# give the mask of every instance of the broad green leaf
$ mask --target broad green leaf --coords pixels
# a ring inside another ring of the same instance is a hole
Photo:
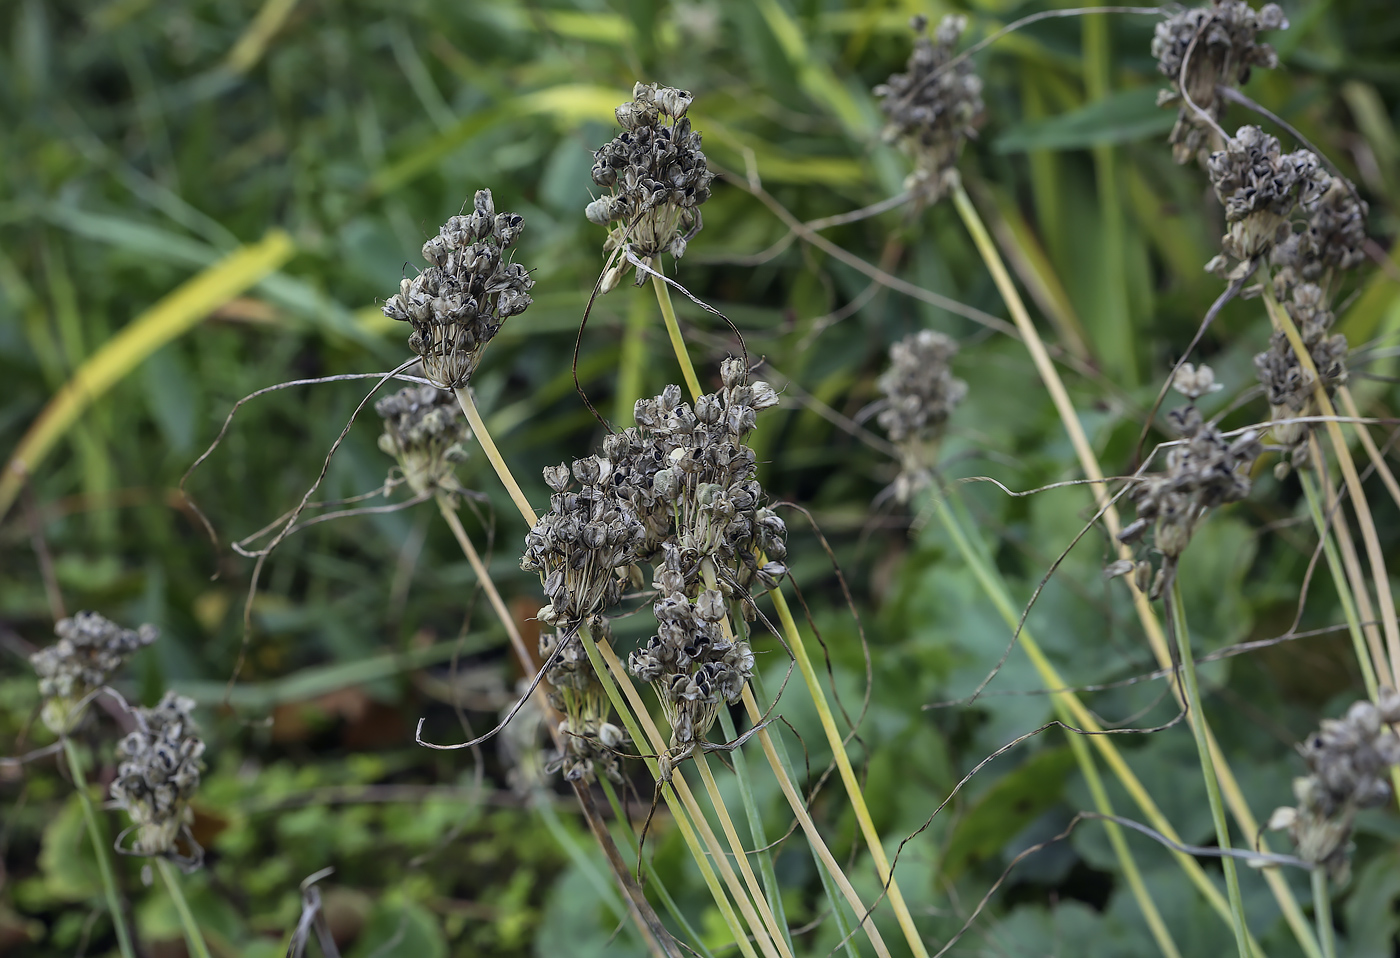
[[[1157,88],[1140,87],[1111,94],[1103,99],[1071,112],[1033,122],[1024,122],[1013,126],[994,141],[993,148],[997,153],[1012,153],[1040,149],[1066,150],[1129,142],[1168,132],[1175,122],[1175,113],[1156,107]]]

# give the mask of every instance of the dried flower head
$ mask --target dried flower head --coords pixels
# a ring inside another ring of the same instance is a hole
[[[611,704],[589,661],[578,634],[585,627],[597,641],[611,641],[611,630],[607,619],[600,615],[590,616],[580,628],[541,632],[540,653],[546,661],[555,656],[545,674],[550,704],[564,714],[556,737],[560,746],[545,768],[546,772],[562,771],[566,781],[593,781],[599,768],[612,780],[621,781],[621,763],[614,750],[629,741],[625,733],[609,721]]]
[[[1164,557],[1163,571],[1153,591],[1154,597],[1168,581],[1199,523],[1212,508],[1245,498],[1251,486],[1247,468],[1263,450],[1257,434],[1250,430],[1233,439],[1226,438],[1213,423],[1204,422],[1194,402],[1171,413],[1169,418],[1184,440],[1168,449],[1165,471],[1148,476],[1129,493],[1137,510],[1136,520],[1123,529],[1118,538],[1124,542],[1138,541],[1151,526],[1154,546]],[[1204,366],[1193,370],[1191,375],[1173,382],[1187,396],[1214,385],[1214,375]]]
[[[396,459],[409,487],[418,495],[440,489],[453,494],[461,489],[454,472],[455,465],[467,458],[466,443],[472,435],[454,392],[432,386],[408,386],[377,402],[374,409],[384,419],[384,431],[377,440],[380,450]]]
[[[137,651],[155,641],[160,633],[153,625],[143,624],[137,630],[123,629],[97,613],[84,611],[55,624],[56,643],[31,655],[30,661],[38,675],[40,695],[44,701],[41,716],[47,727],[56,735],[65,735],[76,727],[84,712],[80,703],[89,693],[105,684],[110,676]]]
[[[1206,152],[1214,128],[1182,98],[1182,69],[1185,64],[1185,90],[1191,101],[1218,125],[1226,104],[1217,89],[1222,86],[1237,87],[1247,83],[1252,67],[1276,68],[1278,57],[1271,46],[1257,41],[1259,31],[1287,29],[1288,23],[1279,6],[1270,2],[1256,12],[1243,0],[1216,0],[1206,7],[1178,11],[1157,24],[1151,50],[1160,72],[1169,79],[1170,87],[1159,94],[1158,106],[1180,105],[1179,116],[1169,138],[1177,164]]]
[[[1348,344],[1344,334],[1329,334],[1333,319],[1322,287],[1312,283],[1303,283],[1292,287],[1290,301],[1284,304],[1308,351],[1316,371],[1329,395],[1346,382]],[[1272,335],[1269,349],[1254,356],[1254,363],[1259,380],[1265,389],[1272,417],[1276,421],[1321,414],[1314,397],[1315,377],[1301,363],[1286,335],[1279,330]],[[1281,444],[1292,447],[1294,464],[1301,464],[1312,424],[1280,422],[1272,428],[1275,439]]]
[[[1284,154],[1277,139],[1254,126],[1243,126],[1225,145],[1224,149],[1211,154],[1207,163],[1208,174],[1217,196],[1225,209],[1228,231],[1222,239],[1222,255],[1214,258],[1205,268],[1234,280],[1249,274],[1275,245],[1286,240],[1291,232],[1287,217],[1297,203],[1312,203],[1327,190],[1329,179],[1315,155],[1306,149]],[[1238,260],[1239,266],[1227,273],[1229,259]]]
[[[564,718],[558,726],[561,748],[550,760],[544,769],[548,774],[560,770],[565,781],[593,782],[599,769],[613,782],[621,783],[623,779],[620,760],[615,751],[630,743],[630,739],[622,729],[613,723],[596,718]]]
[[[1274,248],[1269,261],[1277,268],[1274,279],[1277,294],[1282,298],[1294,284],[1306,281],[1326,283],[1336,272],[1354,268],[1365,260],[1367,204],[1360,199],[1351,183],[1340,176],[1329,176],[1325,189],[1316,190],[1302,202],[1303,212],[1308,216],[1305,230],[1291,234]]]
[[[113,799],[128,814],[136,834],[128,851],[135,854],[166,856],[189,868],[198,866],[202,852],[187,830],[194,817],[189,803],[199,785],[205,744],[198,736],[191,716],[195,702],[168,690],[155,708],[135,708],[137,727],[117,744],[118,773],[109,790]],[[181,835],[193,850],[191,855],[180,855],[178,848]]]
[[[451,389],[467,385],[486,347],[507,318],[521,313],[532,303],[528,292],[534,282],[523,266],[506,260],[507,251],[523,230],[523,217],[514,213],[496,213],[490,189],[476,192],[473,213],[453,216],[421,250],[430,266],[414,278],[402,280],[399,293],[388,300],[381,311],[390,318],[411,323],[410,346],[421,358],[426,377],[444,389]]]
[[[786,557],[785,526],[779,517],[763,506],[764,492],[755,478],[756,456],[743,440],[755,425],[757,412],[778,404],[778,395],[767,382],[751,381],[743,361],[731,358],[721,364],[722,389],[702,396],[692,405],[682,402],[680,388],[671,384],[659,396],[637,402],[634,412],[636,426],[606,437],[604,448],[618,495],[630,502],[646,531],[641,558],[659,558],[664,543],[672,543],[685,558],[686,584],[677,590],[693,596],[699,588],[702,559],[711,562],[727,597],[736,598],[758,575],[769,583],[786,571],[781,561]]]
[[[957,342],[942,333],[923,330],[897,341],[889,350],[890,367],[878,378],[877,385],[884,398],[878,405],[877,421],[900,450],[900,472],[894,487],[896,500],[906,503],[916,491],[928,483],[933,450],[952,411],[966,396],[967,384],[951,375],[951,360],[958,350]]]
[[[975,124],[983,110],[982,81],[975,73],[970,59],[948,67],[968,20],[962,15],[945,16],[932,39],[925,35],[928,19],[921,15],[913,17],[911,25],[917,36],[904,73],[896,73],[873,90],[887,119],[884,138],[897,144],[913,158],[916,167],[906,182],[906,189],[918,191],[925,202],[935,201],[948,190],[963,143],[976,135]]]
[[[722,623],[727,613],[725,598],[717,591],[703,591],[692,601],[683,591],[670,591],[670,586],[684,584],[684,562],[679,549],[672,546],[666,551],[665,572],[657,578],[662,592],[654,606],[658,630],[646,646],[633,652],[629,659],[630,672],[654,687],[673,732],[669,743],[672,762],[684,757],[703,739],[717,717],[721,703],[737,703],[754,669],[754,656],[746,641],[728,636]]]
[[[595,152],[592,180],[608,191],[587,206],[585,214],[590,222],[610,228],[603,248],[610,253],[628,245],[639,258],[646,259],[668,253],[678,259],[683,256],[688,242],[703,228],[699,206],[709,198],[713,173],[709,172],[699,133],[693,131],[686,113],[693,99],[689,92],[638,82],[634,87],[632,100],[617,107],[616,118],[623,132]],[[631,265],[622,261],[610,269],[601,286],[604,294],[617,286]]]
[[[1294,780],[1293,790],[1298,806],[1278,808],[1269,819],[1269,828],[1288,831],[1300,858],[1326,868],[1333,879],[1344,883],[1350,866],[1350,836],[1356,810],[1384,805],[1391,798],[1390,769],[1400,763],[1400,739],[1390,727],[1400,719],[1400,695],[1388,687],[1380,691],[1378,706],[1366,701],[1355,702],[1341,720],[1324,719],[1320,728],[1298,747],[1311,774]]]

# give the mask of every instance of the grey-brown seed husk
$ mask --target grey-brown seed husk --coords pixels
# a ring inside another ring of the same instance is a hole
[[[84,711],[78,705],[84,697],[107,682],[110,676],[136,652],[155,641],[160,632],[153,626],[145,623],[135,630],[122,628],[96,612],[82,611],[71,617],[59,620],[55,625],[56,643],[31,655],[30,661],[39,677],[39,689],[43,702],[41,718],[55,735],[65,735],[76,727]]]
[[[967,18],[958,14],[944,17],[932,39],[926,35],[927,18],[918,14],[910,22],[917,36],[904,73],[895,73],[873,90],[887,119],[883,138],[896,144],[913,159],[915,167],[904,186],[918,194],[922,202],[934,202],[948,190],[963,143],[975,134],[975,124],[983,111],[982,82],[967,59],[949,69],[958,41],[967,26]]]
[[[514,213],[496,213],[490,189],[476,192],[473,213],[451,217],[437,234],[423,246],[422,255],[431,265],[415,277],[402,279],[399,293],[391,297],[381,310],[388,318],[411,323],[409,346],[421,358],[425,376],[440,388],[453,389],[466,385],[478,366],[483,351],[508,317],[522,313],[532,302],[528,292],[535,283],[523,266],[506,260],[507,253],[523,229],[523,217]]]
[[[1281,807],[1270,816],[1269,828],[1288,831],[1300,858],[1326,868],[1331,878],[1344,884],[1350,868],[1350,837],[1357,810],[1382,806],[1391,799],[1390,770],[1400,762],[1400,740],[1390,726],[1400,720],[1400,694],[1386,687],[1380,690],[1378,706],[1363,700],[1351,705],[1342,720],[1324,719],[1320,728],[1298,746],[1310,773],[1294,780],[1293,789],[1297,805]]]
[[[375,410],[384,420],[384,429],[378,440],[379,449],[397,461],[404,479],[416,495],[439,490],[454,494],[462,490],[454,473],[455,465],[467,459],[466,443],[471,439],[471,432],[454,392],[428,385],[406,387],[376,403]]]
[[[1182,67],[1190,50],[1185,79],[1185,93],[1218,125],[1226,105],[1218,90],[1218,86],[1239,87],[1248,81],[1252,67],[1276,68],[1278,57],[1271,46],[1257,41],[1259,31],[1286,29],[1289,25],[1279,6],[1270,2],[1256,12],[1243,0],[1222,0],[1205,7],[1182,10],[1157,23],[1150,50],[1161,73],[1169,79],[1170,87],[1159,94],[1158,106],[1180,106],[1178,117],[1169,139],[1176,163],[1185,163],[1194,156],[1203,158],[1212,146],[1213,127],[1183,100],[1180,83]]]

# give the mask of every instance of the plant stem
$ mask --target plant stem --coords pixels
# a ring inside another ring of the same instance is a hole
[[[469,387],[463,386],[454,390],[460,405],[481,447],[521,514],[532,527],[537,520],[536,515],[497,448],[489,432],[476,407]]]
[[[935,492],[933,505],[936,513],[986,593],[1011,628],[1020,626],[1020,617],[1012,607],[1004,579],[973,544],[947,502]],[[1181,958],[1180,953],[1142,879],[1140,871],[1117,822],[1105,821],[1106,830],[1132,892],[1158,946],[1165,958]],[[1052,693],[1052,703],[1061,722],[1072,727],[1076,722],[1068,701],[1074,698],[1072,693],[1060,691],[1063,687],[1058,675],[1047,671],[1048,664],[1028,629],[1021,627],[1019,641],[1041,674],[1042,681]],[[1099,812],[1105,815],[1113,815],[1114,811],[1088,746],[1079,734],[1066,729],[1066,736]]]
[[[669,294],[669,289],[664,280],[659,277],[653,277],[652,281],[670,340],[684,379],[693,399],[698,399],[702,392],[701,387],[679,327]],[[659,257],[652,266],[659,274],[662,268]]]
[[[1299,477],[1316,531],[1322,541],[1324,556],[1348,626],[1357,660],[1362,672],[1368,695],[1372,702],[1378,702],[1378,686],[1376,674],[1362,631],[1356,609],[1337,548],[1323,512],[1317,491],[1311,477],[1305,472],[1300,472]]]
[[[1173,579],[1169,595],[1171,624],[1175,634],[1187,706],[1196,719],[1190,724],[1195,736],[1219,848],[1231,849],[1230,835],[1210,747],[1207,738],[1207,722],[1201,704],[1194,660],[1179,583]],[[1240,958],[1252,958],[1235,860],[1227,857],[1221,860],[1226,882]]]
[[[1325,425],[1345,481],[1370,565],[1379,604],[1389,662],[1388,674],[1393,685],[1400,686],[1400,626],[1382,549],[1367,499],[1340,425],[1335,419],[1337,415],[1309,352],[1290,316],[1274,296],[1272,285],[1266,274],[1262,287],[1266,308],[1275,327],[1285,334],[1301,367],[1313,377],[1314,388],[1313,397],[1323,416],[1332,417]]]
[[[122,958],[136,958],[132,942],[122,909],[114,873],[103,833],[93,804],[87,792],[87,785],[77,748],[69,737],[64,736],[62,740],[67,762],[83,812],[86,825],[97,862],[106,901],[112,920]]]
[[[614,417],[617,423],[626,424],[632,420],[636,401],[642,397],[644,386],[644,368],[647,361],[646,336],[650,318],[647,300],[643,291],[633,289],[626,318],[619,360]]]
[[[1337,954],[1326,868],[1315,864],[1311,876],[1315,917],[1319,939],[1321,940],[1324,958],[1336,958]]]
[[[189,949],[194,958],[210,958],[210,954],[201,932],[184,896],[180,883],[169,861],[163,857],[157,856],[155,862],[172,901],[179,915]]]
[[[793,948],[781,896],[781,891],[773,866],[771,853],[765,848],[768,844],[762,818],[753,790],[746,758],[740,746],[729,753],[747,819],[759,870],[771,909],[782,933],[789,952]],[[737,737],[737,731],[727,708],[721,707],[718,714],[721,730],[727,741],[734,741]]]
[[[781,588],[770,592],[788,644],[791,648],[799,669],[809,689],[852,807],[876,867],[881,883],[887,887],[889,900],[912,953],[917,958],[926,958],[927,950],[892,872],[889,861],[845,749],[845,744],[838,730],[819,679]]]
[[[657,893],[665,907],[689,939],[688,947],[697,950],[703,958],[715,958],[705,946],[700,935],[690,923],[669,892],[651,862],[643,858],[639,848],[638,863],[645,866],[648,873],[648,883]],[[634,847],[638,846],[638,839],[629,817],[622,805],[610,780],[602,775],[598,780],[628,842]]]
[[[953,190],[953,200],[1015,323],[1017,329],[1058,412],[1086,478],[1097,481],[1090,487],[1110,537],[1116,537],[1122,528],[1118,513],[1103,485],[1104,474],[1055,367],[984,225],[960,183]],[[1263,875],[1298,943],[1310,957],[1319,954],[1313,931],[1287,881],[1274,869],[1265,869]],[[1220,786],[1243,834],[1256,835],[1260,828],[1225,758],[1207,729],[1206,737]],[[1160,668],[1172,667],[1171,651],[1165,633],[1147,596],[1129,580],[1128,585],[1137,615]],[[1119,542],[1117,557],[1132,559],[1131,548]]]

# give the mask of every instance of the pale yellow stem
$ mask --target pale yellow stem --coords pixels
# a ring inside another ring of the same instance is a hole
[[[765,910],[769,907],[761,891],[751,899],[732,868],[725,853],[679,767],[672,770],[671,786],[689,815],[695,828],[703,840],[760,947],[771,957],[778,954],[767,927],[755,908],[755,903]],[[667,751],[667,743],[647,710],[625,667],[607,642],[590,640],[598,650],[612,679],[621,690],[646,735],[646,743],[659,755]]]
[[[494,612],[507,633],[519,663],[527,676],[532,676],[537,669],[516,623],[503,601],[485,565],[466,532],[455,509],[451,507],[445,494],[438,493],[436,499],[440,510],[473,570]],[[542,703],[544,700],[543,685],[538,688]]]
[[[814,703],[854,812],[877,870],[881,883],[887,887],[890,903],[913,955],[926,958],[927,950],[892,872],[889,860],[874,824],[825,695],[804,643],[781,589],[774,589],[770,594],[777,610],[784,634],[807,686],[811,689]]]
[[[1368,425],[1358,421],[1353,425],[1376,471],[1396,504],[1400,507],[1400,486],[1370,434]],[[1348,388],[1344,384],[1336,391],[1347,415],[1357,420],[1362,418],[1357,406]]]
[[[669,294],[669,289],[665,281],[657,275],[652,280],[667,332],[687,386],[693,399],[698,399],[702,391],[696,372],[688,354],[688,350],[681,333]],[[661,273],[661,263],[658,257],[653,267],[657,273]]]
[[[1326,467],[1326,461],[1317,438],[1314,434],[1309,436],[1310,454],[1320,483],[1324,501],[1325,515],[1331,518],[1330,527],[1335,537],[1342,562],[1371,658],[1373,670],[1379,678],[1388,674],[1389,669],[1380,631],[1377,625],[1364,572],[1344,514],[1340,508],[1338,492]]]
[[[1340,425],[1335,419],[1337,415],[1308,350],[1286,309],[1279,304],[1273,293],[1272,284],[1266,280],[1262,285],[1266,308],[1275,327],[1284,333],[1293,349],[1301,367],[1313,377],[1314,387],[1313,397],[1323,416],[1334,417],[1325,423],[1328,435],[1345,482],[1367,554],[1380,608],[1382,627],[1391,668],[1378,671],[1382,674],[1390,674],[1393,685],[1400,686],[1400,629],[1397,625],[1395,603],[1385,565],[1384,557],[1367,499]]]
[[[521,514],[532,527],[537,521],[536,515],[497,448],[475,404],[469,387],[463,386],[454,390],[460,405],[473,431],[478,442]]]
[[[1121,528],[1119,516],[1103,483],[1104,475],[1061,380],[1028,313],[976,209],[959,182],[953,192],[954,203],[985,262],[1061,418],[1086,477],[1095,481],[1090,487],[1110,535],[1115,539]],[[1223,795],[1244,835],[1258,835],[1261,830],[1209,728],[1206,737]],[[1282,875],[1270,868],[1262,873],[1295,937],[1311,955],[1316,954],[1314,932]],[[1161,668],[1173,667],[1166,637],[1147,596],[1126,577],[1136,613]],[[1118,542],[1118,557],[1133,559],[1131,548]],[[1181,704],[1180,691],[1173,686],[1173,693]],[[1268,848],[1261,840],[1260,850]]]

